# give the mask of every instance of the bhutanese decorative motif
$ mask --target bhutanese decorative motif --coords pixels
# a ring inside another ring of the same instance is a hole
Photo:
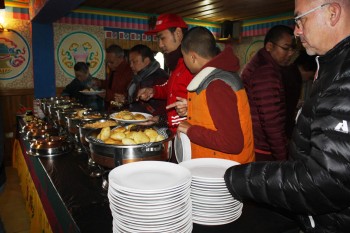
[[[11,30],[12,31],[4,32],[0,33],[0,80],[7,80],[15,78],[22,74],[27,68],[31,58],[30,49],[28,44],[24,37],[21,36],[18,32]]]
[[[90,64],[90,73],[94,76],[98,72],[99,72],[103,64],[104,56],[104,52],[103,47],[99,41],[92,35],[86,32],[77,31],[76,32],[72,32],[64,36],[59,43],[57,49],[56,54],[56,58],[58,62],[60,67],[64,72],[67,75],[72,78],[74,78],[74,71],[73,66],[78,62],[85,62]]]

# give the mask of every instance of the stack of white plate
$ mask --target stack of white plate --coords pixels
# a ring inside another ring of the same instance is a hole
[[[191,195],[192,202],[193,222],[204,225],[220,225],[232,222],[239,218],[242,212],[243,204],[232,197],[225,184],[224,177],[225,172],[229,167],[237,165],[238,163],[230,160],[210,158],[204,158],[200,159],[194,159],[180,163],[180,165],[190,170],[192,174]]]
[[[191,232],[193,227],[192,220],[192,205],[190,197],[191,173],[186,169],[176,164],[166,162],[154,161],[143,161],[131,163],[116,167],[109,174],[109,183],[108,196],[113,219],[113,232],[151,232],[182,233]]]

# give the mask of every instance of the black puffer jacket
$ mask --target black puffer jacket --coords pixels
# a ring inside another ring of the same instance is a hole
[[[226,184],[234,197],[240,200],[252,200],[292,211],[297,215],[303,229],[307,232],[350,232],[350,102],[350,37],[348,37],[323,56],[318,58],[319,64],[318,78],[314,83],[310,99],[306,102],[298,119],[290,147],[290,157],[288,161],[280,162],[258,162],[229,168],[226,172],[225,177]]]

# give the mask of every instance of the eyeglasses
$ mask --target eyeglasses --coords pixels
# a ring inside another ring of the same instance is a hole
[[[273,42],[270,42],[273,44],[279,47],[285,51],[288,52],[295,52],[296,49],[292,47],[285,47]]]
[[[303,26],[302,25],[301,19],[307,15],[318,10],[323,8],[325,6],[330,4],[332,3],[325,3],[321,5],[306,12],[300,15],[295,17],[294,20],[296,25],[299,29]]]

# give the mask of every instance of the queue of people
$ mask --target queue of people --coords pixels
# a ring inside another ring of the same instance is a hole
[[[303,232],[342,233],[349,232],[350,226],[350,184],[349,180],[350,174],[350,139],[348,123],[350,119],[349,95],[350,71],[350,27],[348,23],[350,19],[350,2],[338,0],[330,1],[315,1],[295,0],[295,26],[294,35],[298,37],[309,55],[317,55],[316,59],[318,66],[310,95],[303,105],[297,120],[293,135],[289,144],[289,158],[285,161],[255,162],[232,167],[227,170],[225,176],[226,184],[233,197],[241,201],[252,201],[265,204],[274,208],[281,208],[289,211],[294,214]]]
[[[270,28],[265,37],[264,45],[244,68],[239,76],[239,61],[229,46],[220,52],[216,46],[215,39],[209,30],[203,27],[196,27],[187,31],[188,27],[181,17],[171,14],[159,15],[155,28],[146,34],[157,34],[159,46],[165,56],[165,61],[170,70],[169,78],[153,58],[151,51],[147,46],[139,45],[132,48],[129,55],[130,64],[125,60],[123,51],[117,44],[107,48],[107,64],[112,72],[110,77],[102,84],[106,89],[105,99],[107,106],[111,100],[132,103],[130,107],[141,108],[155,116],[145,124],[158,124],[166,122],[169,128],[175,133],[186,133],[191,142],[192,158],[212,157],[236,160],[242,164],[228,169],[225,174],[226,185],[234,198],[244,202],[249,200],[268,205],[274,208],[283,208],[295,214],[303,232],[347,232],[350,227],[350,184],[348,177],[350,177],[350,139],[348,125],[350,120],[349,95],[349,73],[350,28],[348,24],[350,17],[350,2],[341,0],[327,1],[315,1],[295,0],[296,29],[281,25]],[[295,37],[299,38],[309,57],[316,55],[317,69],[303,70],[297,58],[294,69],[297,76],[295,82],[299,84],[289,86],[291,72],[287,72],[296,48]],[[299,89],[293,98],[290,89],[300,85],[300,77],[305,71],[310,76],[316,75],[310,95],[300,110],[300,114],[296,114],[296,99],[300,93]],[[297,118],[292,135],[287,122],[293,121],[295,115]]]

